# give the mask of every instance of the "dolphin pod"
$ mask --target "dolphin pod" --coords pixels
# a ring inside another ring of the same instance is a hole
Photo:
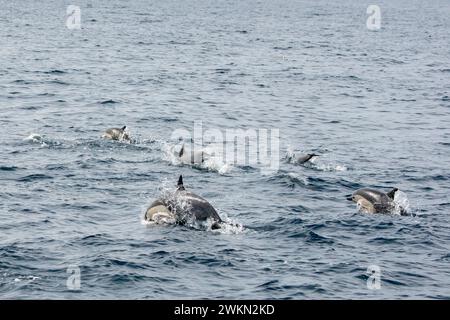
[[[198,221],[205,221],[208,219],[213,219],[212,229],[218,229],[223,221],[210,203],[201,197],[191,192],[186,191],[183,184],[182,176],[180,176],[175,194],[173,199],[159,199],[153,202],[147,210],[145,214],[145,220],[150,221],[174,221],[179,224],[186,224],[187,220],[192,218]],[[395,204],[394,197],[398,189],[394,188],[387,193],[371,188],[362,188],[355,191],[347,199],[356,203],[360,212],[374,214],[388,214],[393,212],[398,208],[401,215],[408,215],[406,209]],[[184,143],[180,150],[173,153],[182,163],[196,165],[202,164],[207,159],[208,154],[203,151],[186,150]],[[110,140],[132,142],[125,126],[121,128],[111,128],[106,130],[102,136],[102,138]],[[315,157],[320,155],[313,153],[305,154],[292,154],[288,159],[291,163],[300,165],[305,164]],[[179,204],[184,201],[189,204],[186,208]]]

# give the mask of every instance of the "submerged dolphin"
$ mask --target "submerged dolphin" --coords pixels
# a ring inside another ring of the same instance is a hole
[[[130,142],[131,140],[129,134],[126,130],[128,126],[125,126],[121,128],[113,128],[107,129],[103,135],[102,134],[102,138],[111,140],[120,141],[125,141]]]
[[[395,194],[398,190],[398,188],[393,188],[390,192],[386,193],[380,191],[375,189],[367,188],[362,188],[355,191],[348,200],[355,202],[358,206],[362,212],[371,213],[390,213],[394,210],[396,206],[394,200]],[[400,208],[400,215],[407,215],[405,208]]]
[[[213,220],[212,229],[219,229],[221,226],[222,220],[212,205],[203,198],[191,192],[186,191],[183,182],[182,176],[180,176],[178,181],[177,188],[173,196],[168,199],[159,199],[153,202],[147,210],[145,214],[145,220],[150,221],[156,221],[161,218],[172,219],[181,224],[185,224],[190,219],[202,222],[211,219]]]

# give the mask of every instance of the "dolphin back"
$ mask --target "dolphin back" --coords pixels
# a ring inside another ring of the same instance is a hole
[[[212,205],[208,201],[201,197],[191,192],[183,191],[185,190],[177,191],[177,199],[179,196],[182,200],[186,200],[188,204],[187,208],[182,209],[181,212],[187,215],[194,216],[196,220],[203,221],[208,219],[212,219],[216,222],[222,222],[222,220]]]

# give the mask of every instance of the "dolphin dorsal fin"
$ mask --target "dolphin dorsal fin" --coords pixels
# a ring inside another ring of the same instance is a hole
[[[398,188],[393,188],[388,194],[387,192],[387,196],[391,199],[394,199],[395,195],[395,194],[398,190]]]
[[[184,153],[184,149],[185,147],[184,142],[181,148],[179,153],[179,157],[182,157]]]
[[[311,160],[313,158],[318,156],[320,156],[314,153],[310,153],[312,154],[307,154],[306,161],[304,162],[307,162]]]
[[[183,179],[181,174],[178,180],[177,187],[178,190],[185,190],[183,183]]]
[[[124,126],[120,129],[123,131],[128,127],[126,126]]]

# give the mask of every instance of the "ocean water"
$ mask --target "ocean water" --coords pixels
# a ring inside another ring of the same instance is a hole
[[[145,1],[0,1],[0,184],[0,299],[180,299],[185,298],[270,299],[375,299],[450,298],[450,41],[450,4],[447,0],[419,1],[294,1],[227,1],[185,0]],[[199,167],[178,163],[168,151],[179,143],[170,137],[178,129],[192,130],[195,122],[201,122],[204,129],[279,129],[280,138],[279,170],[263,174],[257,166],[209,163]],[[223,217],[239,226],[219,231],[175,225],[149,225],[142,222],[145,208],[165,190],[172,188],[181,173],[188,189],[208,199]],[[365,186],[386,190],[398,186],[410,204],[410,216],[362,214],[345,198],[355,190]],[[127,125],[136,142],[131,144],[101,140],[104,129]],[[377,4],[381,10],[381,30],[371,32],[366,25],[368,5]],[[72,4],[81,8],[81,30],[66,28],[66,7]],[[287,160],[293,152],[314,152],[320,154],[310,165],[298,166]],[[370,274],[376,268],[380,286],[374,289]],[[80,279],[79,287],[70,285],[72,279]]]

